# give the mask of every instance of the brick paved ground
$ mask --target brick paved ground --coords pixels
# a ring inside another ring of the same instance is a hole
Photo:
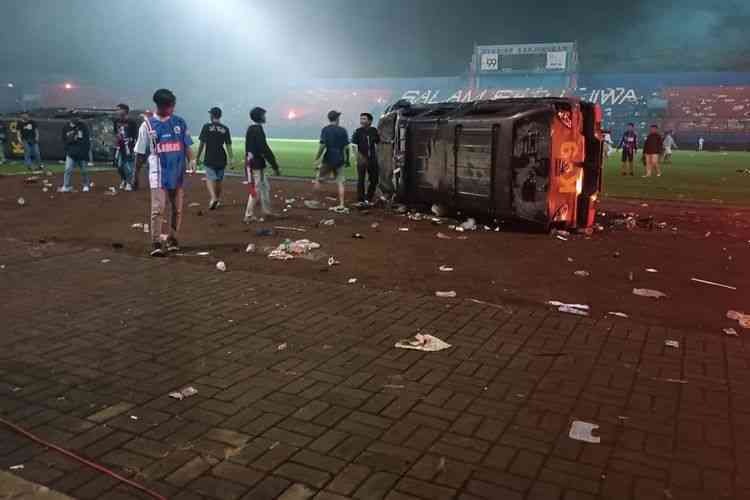
[[[645,327],[623,320],[595,320],[530,309],[492,306],[241,272],[222,273],[169,260],[146,260],[111,252],[42,245],[32,248],[16,241],[0,241],[0,322],[0,415],[40,435],[120,471],[174,499],[451,499],[685,499],[750,498],[750,360],[742,340]],[[138,493],[0,428],[0,469],[24,463],[21,476],[77,498],[144,498]],[[393,342],[421,331],[436,334],[456,347],[438,354],[394,349]],[[601,444],[584,444],[567,437],[572,418],[599,424]],[[200,394],[181,402],[166,395],[187,385],[195,386]],[[680,340],[679,350],[663,346],[666,338]]]

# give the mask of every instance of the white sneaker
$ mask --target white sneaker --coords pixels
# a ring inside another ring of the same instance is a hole
[[[82,191],[83,192],[90,192],[90,186],[86,185],[88,186],[83,186]]]
[[[133,191],[132,185],[128,183],[126,183],[124,187],[124,191],[129,191],[127,192]]]
[[[122,190],[125,188],[126,184],[126,182],[125,181],[121,181],[119,185],[119,189]]]
[[[69,193],[73,192],[73,188],[72,187],[68,187],[62,186],[57,189],[58,194],[59,193]]]

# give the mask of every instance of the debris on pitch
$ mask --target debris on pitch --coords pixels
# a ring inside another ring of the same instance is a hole
[[[453,346],[438,338],[428,334],[416,334],[415,336],[409,339],[403,339],[395,343],[394,347],[404,349],[417,350],[427,352],[435,352],[450,348]]]
[[[601,437],[593,435],[593,431],[599,429],[599,425],[579,420],[574,420],[569,431],[569,437],[574,440],[579,441],[596,444],[601,443]]]

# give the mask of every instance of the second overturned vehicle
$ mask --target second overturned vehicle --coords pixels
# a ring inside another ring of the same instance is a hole
[[[378,155],[381,168],[395,171],[397,200],[409,204],[441,204],[464,213],[501,219],[530,222],[548,228],[583,229],[593,225],[602,181],[603,151],[602,114],[599,106],[576,98],[521,98],[467,103],[410,104],[401,100],[386,110],[377,126],[382,140]]]

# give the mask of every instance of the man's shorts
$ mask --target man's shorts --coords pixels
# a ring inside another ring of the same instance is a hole
[[[209,166],[208,165],[204,165],[206,177],[207,180],[212,181],[223,181],[225,172],[225,167],[218,168]]]
[[[622,161],[625,162],[633,162],[634,160],[634,150],[625,148],[623,148],[622,153]]]
[[[345,179],[344,170],[345,166],[341,165],[336,167],[328,165],[324,163],[320,166],[317,179],[320,182],[328,181],[333,177],[336,183],[341,184],[345,183]]]

